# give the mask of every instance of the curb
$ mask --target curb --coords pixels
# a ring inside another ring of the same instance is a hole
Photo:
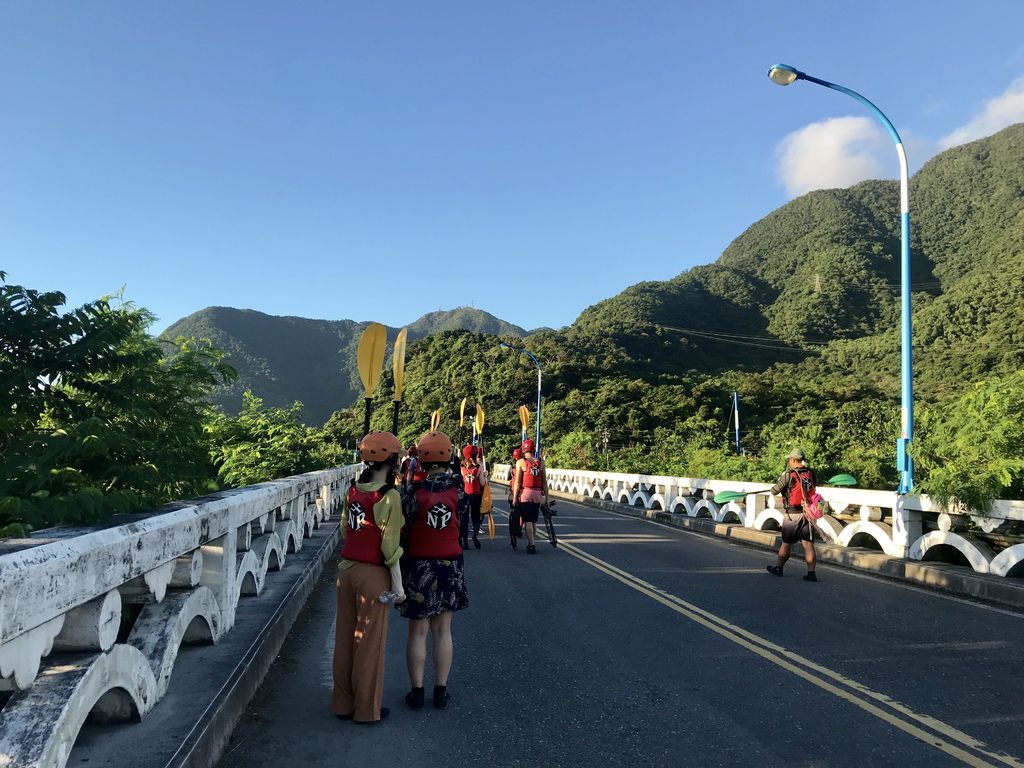
[[[977,573],[965,566],[927,562],[892,557],[873,550],[851,548],[816,542],[818,560],[840,567],[870,574],[919,587],[984,602],[1024,612],[1024,579],[991,576]],[[746,528],[739,524],[717,523],[711,520],[672,514],[668,512],[642,509],[609,501],[549,490],[551,496],[582,505],[641,519],[655,521],[673,528],[726,539],[745,546],[771,551],[777,550],[782,538],[777,533]],[[794,547],[793,556],[797,558],[799,550]]]
[[[340,537],[340,524],[334,522],[334,529],[321,544],[311,561],[283,598],[258,637],[240,659],[231,676],[216,697],[212,700],[192,732],[166,764],[166,768],[209,768],[216,765],[221,758],[236,726],[258,689],[278,654],[296,619],[306,604],[309,596],[335,551]]]

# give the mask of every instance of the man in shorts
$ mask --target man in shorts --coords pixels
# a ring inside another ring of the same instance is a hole
[[[512,484],[512,499],[516,506],[512,509],[514,515],[517,510],[521,517],[527,538],[527,554],[537,554],[535,543],[537,524],[540,511],[540,506],[547,496],[546,478],[542,462],[534,455],[535,447],[533,440],[527,439],[522,444],[522,456],[515,465]],[[513,538],[513,548],[515,543]]]
[[[767,572],[782,578],[784,567],[790,556],[792,543],[801,542],[808,571],[804,577],[806,581],[817,582],[815,571],[816,554],[813,542],[813,523],[804,513],[802,501],[811,499],[816,491],[816,475],[806,464],[804,451],[795,448],[787,457],[787,468],[769,492],[779,497],[783,507],[782,542],[779,549],[777,565],[767,565]]]

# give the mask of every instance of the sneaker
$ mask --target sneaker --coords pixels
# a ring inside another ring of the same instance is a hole
[[[536,549],[535,545],[527,545],[527,552],[530,554],[536,554]]]
[[[357,720],[353,720],[353,722],[359,725],[374,725],[378,724],[383,721],[388,717],[390,713],[389,709],[385,707],[381,707],[380,712],[380,716],[378,720],[362,721]]]
[[[481,544],[478,537],[474,535],[472,540],[474,546],[477,550],[481,549]]]
[[[783,577],[783,569],[776,565],[770,565],[765,568],[769,573],[778,577]]]
[[[450,695],[447,691],[446,687],[435,686],[433,697],[433,704],[435,709],[446,709],[451,699]]]
[[[423,686],[418,688],[414,688],[406,694],[405,701],[408,707],[415,710],[423,709],[424,705],[424,690]]]
[[[806,581],[813,582],[817,582],[818,580],[814,571],[810,571],[802,578]]]

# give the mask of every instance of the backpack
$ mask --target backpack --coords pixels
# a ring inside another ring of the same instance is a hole
[[[823,515],[823,511],[819,505],[823,498],[817,493],[812,471],[806,468],[796,470],[790,470],[794,480],[794,486],[790,488],[786,504],[790,507],[800,506],[807,517],[812,520],[819,520]]]

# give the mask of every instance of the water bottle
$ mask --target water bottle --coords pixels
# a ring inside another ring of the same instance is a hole
[[[395,591],[389,590],[381,593],[378,597],[378,602],[386,604],[394,604],[400,595]]]

